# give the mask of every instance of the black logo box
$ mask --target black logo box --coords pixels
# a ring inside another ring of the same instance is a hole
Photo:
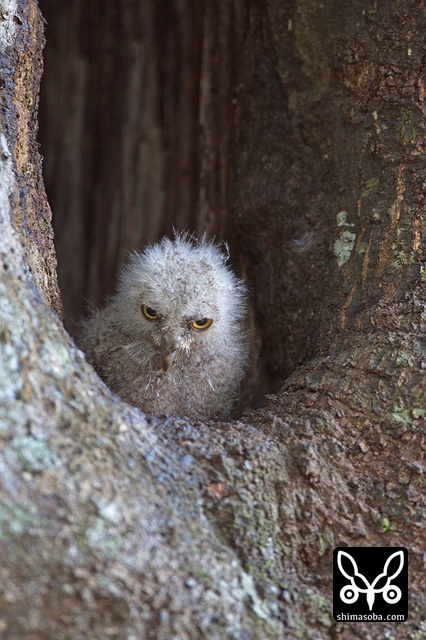
[[[333,551],[333,616],[336,621],[344,622],[365,621],[405,621],[408,617],[408,552],[406,548],[400,547],[339,547]]]

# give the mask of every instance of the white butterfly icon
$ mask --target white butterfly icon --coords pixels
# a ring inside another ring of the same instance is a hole
[[[402,550],[393,553],[387,560],[384,566],[383,572],[378,575],[371,584],[358,570],[357,564],[353,558],[349,553],[339,550],[337,556],[337,561],[340,572],[352,583],[343,587],[340,592],[340,598],[346,604],[352,604],[357,601],[360,593],[366,593],[366,597],[370,612],[374,603],[376,594],[381,593],[386,603],[393,604],[399,602],[402,596],[401,589],[397,586],[391,584],[391,581],[399,575],[404,565],[404,555]],[[396,571],[389,575],[388,572],[390,564],[394,558],[399,557],[399,565]],[[352,566],[353,572],[352,576],[343,568],[342,564],[344,557],[348,560]],[[387,578],[385,585],[380,588],[374,588],[382,578]],[[365,585],[365,588],[357,585],[355,581],[355,577]]]

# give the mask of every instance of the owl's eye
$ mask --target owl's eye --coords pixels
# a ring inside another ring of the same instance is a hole
[[[201,319],[192,321],[191,324],[192,327],[199,330],[204,330],[208,328],[212,325],[213,321],[212,319],[207,318],[203,318]]]
[[[157,312],[153,309],[145,305],[142,305],[141,309],[143,314],[147,320],[152,321],[157,321],[159,316],[158,316]]]

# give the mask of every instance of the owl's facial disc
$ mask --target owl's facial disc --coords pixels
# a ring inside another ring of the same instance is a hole
[[[149,322],[157,325],[158,329],[153,334],[154,343],[159,353],[161,360],[161,367],[164,373],[167,373],[181,351],[188,351],[195,336],[190,333],[201,333],[210,328],[213,323],[213,319],[206,317],[200,317],[200,319],[185,320],[185,325],[180,324],[179,329],[175,323],[170,323],[152,307],[142,304],[141,307],[142,316]]]

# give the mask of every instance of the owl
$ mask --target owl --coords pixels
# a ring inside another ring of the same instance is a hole
[[[225,264],[227,258],[216,243],[204,240],[197,240],[187,235],[177,235],[173,240],[167,239],[134,254],[121,273],[116,293],[104,309],[97,311],[83,323],[80,344],[90,362],[109,387],[124,400],[153,416],[179,416],[194,419],[222,419],[229,416],[237,396],[247,362],[247,344],[245,335],[246,287]]]

